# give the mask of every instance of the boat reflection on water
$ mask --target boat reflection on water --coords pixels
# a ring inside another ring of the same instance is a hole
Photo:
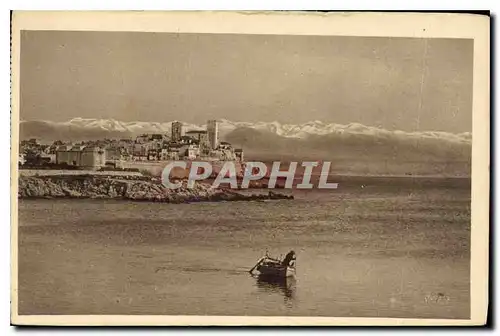
[[[260,275],[256,277],[258,282],[256,284],[259,289],[265,291],[272,293],[279,293],[283,295],[287,299],[293,299],[295,294],[296,286],[296,282],[295,278],[291,277],[283,278],[272,277]]]

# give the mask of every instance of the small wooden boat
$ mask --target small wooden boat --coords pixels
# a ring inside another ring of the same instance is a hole
[[[295,277],[296,273],[296,256],[293,250],[287,254],[283,260],[278,259],[270,257],[267,252],[265,256],[260,259],[256,264],[249,272],[252,274],[255,269],[259,272],[259,277],[263,278],[280,279],[284,279],[290,277]]]

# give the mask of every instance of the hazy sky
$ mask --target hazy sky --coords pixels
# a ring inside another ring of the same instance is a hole
[[[298,36],[191,34],[108,32],[44,32],[26,31],[22,33],[21,56],[21,119],[64,121],[75,117],[94,118],[112,118],[125,121],[170,121],[177,119],[187,122],[202,123],[211,118],[224,118],[236,121],[278,121],[284,123],[299,123],[315,120],[340,123],[358,122],[366,125],[410,131],[419,130],[437,130],[453,132],[471,131],[472,109],[472,75],[473,41],[456,39],[431,39]]]

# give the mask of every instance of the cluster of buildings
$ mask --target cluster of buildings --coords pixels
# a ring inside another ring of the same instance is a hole
[[[172,122],[171,134],[145,134],[138,136],[134,139],[107,139],[95,141],[87,141],[74,144],[57,141],[49,145],[41,145],[34,139],[22,141],[20,151],[21,155],[20,160],[21,164],[33,159],[33,154],[39,161],[52,164],[73,166],[88,169],[103,167],[108,164],[118,166],[120,162],[132,161],[155,161],[188,160],[231,161],[243,161],[243,149],[234,148],[230,143],[219,141],[219,135],[218,124],[216,120],[208,120],[206,130],[195,130],[185,131],[182,122]]]

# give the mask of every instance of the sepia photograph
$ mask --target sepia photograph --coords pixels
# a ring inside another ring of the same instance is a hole
[[[105,12],[15,12],[12,19],[12,323],[20,325],[473,325],[485,324],[488,301],[489,151],[489,16],[463,14],[367,13]]]

